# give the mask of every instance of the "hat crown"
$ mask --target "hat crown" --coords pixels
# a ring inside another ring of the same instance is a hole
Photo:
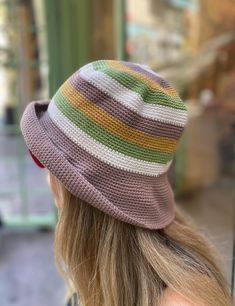
[[[51,117],[67,135],[76,141],[89,152],[103,161],[116,167],[142,174],[157,176],[167,171],[172,160],[177,144],[187,120],[187,114],[185,105],[173,87],[159,75],[146,66],[123,61],[107,60],[101,60],[87,64],[74,73],[59,89],[54,96],[49,106],[48,111]]]

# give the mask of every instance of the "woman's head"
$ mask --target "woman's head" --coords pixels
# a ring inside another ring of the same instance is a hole
[[[22,132],[27,145],[34,159],[39,166],[49,169],[74,195],[115,218],[133,225],[154,229],[164,227],[174,219],[174,196],[167,177],[167,173],[172,161],[176,147],[183,132],[187,119],[187,112],[185,104],[171,85],[148,67],[128,62],[109,60],[100,60],[88,64],[82,67],[66,80],[54,95],[50,101],[38,101],[30,103],[25,110],[21,122]]]
[[[24,138],[33,158],[39,166],[47,168],[50,172],[50,183],[59,213],[59,218],[56,230],[55,255],[59,266],[80,297],[83,306],[151,306],[160,303],[161,293],[166,286],[170,287],[192,301],[208,305],[218,306],[229,305],[225,282],[213,259],[213,249],[205,242],[201,236],[195,233],[175,206],[173,192],[168,180],[167,174],[187,120],[187,112],[185,104],[171,85],[147,66],[123,61],[101,60],[86,65],[77,70],[58,90],[50,101],[38,101],[28,104],[21,121],[21,127]]]
[[[59,268],[75,292],[79,294],[81,305],[116,306],[136,305],[141,306],[155,306],[160,305],[163,291],[167,286],[182,295],[192,303],[196,301],[195,305],[227,306],[231,304],[224,279],[214,259],[214,249],[203,237],[195,232],[190,223],[185,220],[182,213],[177,208],[175,219],[170,225],[163,229],[155,230],[146,229],[125,223],[107,215],[71,194],[53,175],[49,174],[50,184],[57,199],[57,207],[59,207],[59,217],[55,237],[55,257]]]

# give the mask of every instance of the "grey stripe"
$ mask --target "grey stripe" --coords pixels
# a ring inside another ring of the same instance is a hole
[[[163,88],[172,88],[172,87],[167,81],[156,74],[149,72],[151,71],[145,70],[146,69],[140,67],[140,66],[133,63],[129,62],[122,61],[123,64],[128,67],[135,71],[139,72],[145,75],[155,81]]]

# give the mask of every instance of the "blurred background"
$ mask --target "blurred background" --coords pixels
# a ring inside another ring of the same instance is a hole
[[[36,167],[28,154],[19,131],[19,120],[26,105],[31,101],[51,97],[67,77],[82,65],[92,60],[107,58],[116,58],[146,64],[168,79],[178,90],[185,101],[189,111],[189,122],[177,153],[171,172],[171,180],[175,191],[178,204],[191,215],[200,229],[214,242],[222,257],[223,268],[232,291],[234,274],[233,257],[234,242],[235,168],[235,0],[174,0],[0,0],[0,176],[0,306],[19,305],[64,305],[64,285],[54,266],[53,259],[53,231],[56,221],[56,214],[46,180],[46,171]]]

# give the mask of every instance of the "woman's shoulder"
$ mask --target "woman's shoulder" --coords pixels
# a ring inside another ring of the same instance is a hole
[[[160,306],[196,306],[196,304],[193,304],[190,302],[185,298],[174,290],[170,288],[166,288],[163,293],[162,301],[161,302]]]

